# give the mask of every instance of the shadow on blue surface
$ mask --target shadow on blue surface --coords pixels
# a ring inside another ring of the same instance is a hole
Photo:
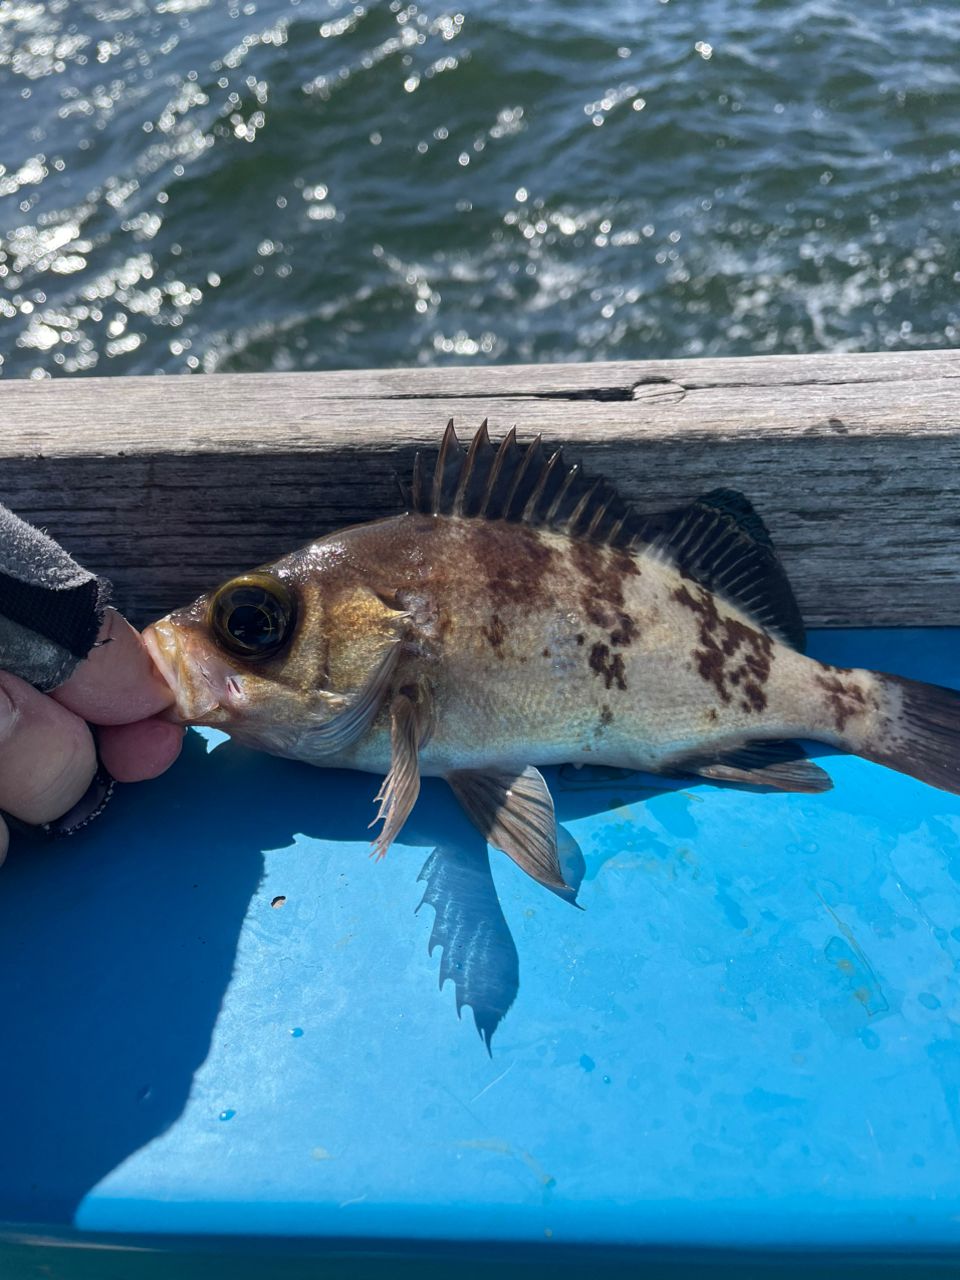
[[[5,1149],[0,1174],[0,1215],[19,1220],[68,1221],[85,1193],[129,1155],[175,1121],[187,1099],[195,1069],[203,1062],[231,971],[238,935],[264,866],[260,849],[288,822],[251,801],[241,840],[228,811],[243,793],[234,779],[234,763],[214,755],[202,762],[203,744],[194,738],[175,780],[158,782],[146,804],[121,790],[109,818],[115,839],[105,840],[101,826],[62,844],[11,850],[0,898],[0,971],[3,975],[4,1051],[0,1075],[0,1119]]]
[[[4,870],[0,910],[0,972],[3,976],[4,1053],[0,1065],[0,1123],[4,1154],[0,1170],[0,1219],[68,1223],[83,1196],[124,1159],[173,1124],[186,1104],[195,1070],[203,1063],[231,973],[240,930],[264,870],[263,851],[289,842],[295,832],[354,843],[365,834],[376,784],[369,775],[323,772],[254,754],[228,744],[208,753],[200,736],[190,733],[179,768],[146,791],[121,789],[106,821],[65,843],[15,847]],[[516,995],[519,983],[517,950],[497,898],[485,844],[464,817],[446,784],[428,779],[403,841],[432,849],[418,878],[424,883],[423,903],[436,911],[428,949],[441,949],[439,979],[455,986],[457,1013],[468,1004],[486,1046]],[[570,837],[564,841],[564,863],[569,883],[579,884],[584,859]],[[562,808],[570,817],[596,807],[596,797],[575,797]],[[282,805],[269,803],[282,788]]]
[[[240,929],[263,872],[263,852],[303,833],[334,841],[356,842],[367,829],[374,787],[369,775],[325,772],[256,755],[229,744],[208,753],[198,735],[190,734],[179,769],[145,792],[122,789],[110,812],[110,838],[102,824],[67,843],[16,848],[4,873],[0,910],[0,972],[6,975],[3,1013],[7,1050],[0,1071],[0,1120],[6,1156],[0,1169],[0,1218],[68,1223],[85,1194],[124,1159],[174,1123],[188,1099],[194,1072],[204,1061],[231,972]],[[486,1047],[519,991],[519,957],[495,890],[487,847],[464,817],[446,783],[425,779],[422,800],[404,831],[404,843],[432,848],[418,878],[424,885],[423,904],[435,910],[428,951],[440,950],[439,981],[455,985],[457,1014],[467,1004]],[[673,789],[624,770],[550,771],[560,823]],[[561,856],[567,882],[578,888],[584,873],[583,853],[561,824]],[[275,788],[283,794],[282,807],[268,802]]]

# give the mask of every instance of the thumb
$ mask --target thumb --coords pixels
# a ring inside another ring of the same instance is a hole
[[[87,721],[102,725],[131,723],[156,714],[171,704],[173,699],[170,689],[156,668],[136,629],[114,609],[107,609],[96,645],[78,666],[68,680],[49,695]]]

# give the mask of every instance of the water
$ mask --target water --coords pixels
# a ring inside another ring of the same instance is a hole
[[[960,9],[954,1],[649,0],[468,0],[458,7],[308,0],[1,0],[0,17],[0,352],[5,376],[346,367],[952,346],[960,335]]]

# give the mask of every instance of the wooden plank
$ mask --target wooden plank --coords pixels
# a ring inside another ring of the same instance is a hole
[[[467,434],[486,416],[495,437],[515,423],[522,438],[541,432],[549,444],[563,444],[593,472],[608,475],[641,509],[663,510],[718,484],[739,488],[751,496],[771,528],[811,625],[960,625],[960,352],[938,351],[563,365],[0,382],[0,498],[26,518],[45,525],[86,564],[113,578],[118,602],[139,622],[183,601],[209,585],[346,523],[395,512],[399,502],[395,476],[408,474],[416,447],[435,447],[448,416]]]

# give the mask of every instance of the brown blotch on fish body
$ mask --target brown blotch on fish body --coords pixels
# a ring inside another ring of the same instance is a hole
[[[482,627],[482,633],[499,659],[504,660],[503,646],[506,635],[506,628],[498,614],[494,613],[489,624]]]
[[[605,702],[600,710],[600,717],[594,727],[594,739],[599,742],[602,738],[608,727],[613,722],[613,713]]]
[[[574,563],[581,576],[587,580],[588,584],[596,588],[599,595],[600,580],[603,573],[604,559],[603,547],[589,541],[573,540],[570,545],[570,552]]]
[[[559,558],[559,552],[540,536],[536,529],[477,520],[470,522],[469,536],[477,567],[485,577],[488,596],[495,610],[522,604],[533,609],[549,603],[551,596],[548,580]]]
[[[614,713],[608,704],[603,704],[600,711],[599,720],[594,730],[594,738],[600,739],[609,725],[614,721]]]
[[[723,702],[729,704],[733,699],[735,690],[739,691],[739,705],[744,712],[760,714],[768,707],[765,688],[770,672],[774,643],[768,634],[727,615],[721,615],[712,594],[688,578],[673,594],[675,601],[694,612],[698,626],[698,646],[690,654],[696,669],[704,680],[713,685]]]
[[[850,719],[864,712],[867,708],[867,702],[864,692],[852,681],[842,680],[843,668],[832,668],[837,674],[826,675],[822,674],[815,675],[815,681],[825,693],[838,731],[843,732]]]
[[[614,548],[609,553],[610,567],[622,577],[641,577],[641,569],[634,557],[627,552],[620,549]]]
[[[626,647],[631,644],[636,634],[636,625],[633,619],[627,614],[620,612],[617,617],[617,628],[610,633],[610,643],[619,647]]]
[[[744,683],[741,704],[742,709],[746,711],[754,711],[758,713],[766,709],[767,703],[767,698],[760,686],[749,680]]]
[[[571,548],[572,559],[581,579],[580,604],[586,618],[595,626],[610,633],[610,643],[623,648],[630,644],[636,633],[634,620],[623,610],[624,602],[623,581],[626,577],[638,575],[640,571],[633,558],[623,551],[607,548],[585,541],[575,541]]]
[[[600,600],[591,596],[581,596],[581,606],[588,620],[596,627],[606,630],[614,625],[614,615],[611,609]]]
[[[625,691],[627,687],[622,655],[618,653],[612,656],[607,645],[598,642],[593,645],[589,657],[589,664],[592,670],[604,678],[606,688],[610,689],[615,682],[620,691]]]

